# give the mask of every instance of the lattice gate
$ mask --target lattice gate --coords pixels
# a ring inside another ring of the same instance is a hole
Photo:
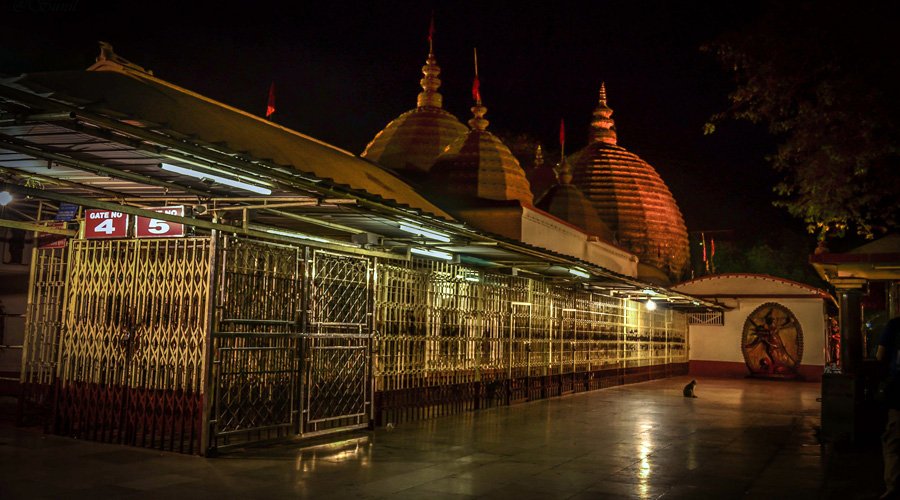
[[[101,241],[95,240],[71,240],[66,299],[60,342],[53,428],[57,433],[101,441],[134,445],[188,453],[200,452],[206,330],[210,269],[210,240],[206,238]]]
[[[213,357],[211,373],[210,449],[220,451],[232,446],[282,437],[298,433],[299,344],[303,330],[305,249],[301,248],[232,238],[223,238],[215,302],[215,311],[212,331]]]
[[[372,326],[370,276],[371,265],[369,259],[316,250],[313,254],[310,287],[310,332],[304,339],[304,388],[301,433],[307,435],[332,432],[369,426],[372,415],[371,340]]]
[[[20,425],[30,424],[36,422],[46,423],[51,417],[58,348],[65,297],[67,258],[67,248],[33,249],[26,313],[22,360],[22,392],[17,419]]]

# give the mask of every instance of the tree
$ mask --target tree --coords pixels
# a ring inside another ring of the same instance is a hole
[[[703,48],[713,53],[735,77],[736,88],[730,95],[731,108],[715,116],[707,126],[707,133],[713,132],[717,123],[724,119],[743,119],[766,125],[779,141],[777,152],[769,158],[772,165],[783,177],[774,189],[781,196],[776,205],[786,207],[790,214],[802,219],[819,238],[845,235],[849,229],[868,238],[897,228],[900,220],[900,147],[900,107],[897,94],[900,87],[900,59],[895,55],[900,43],[896,3],[865,0],[851,4],[844,2],[774,2],[765,9],[765,13],[739,31],[727,34]]]

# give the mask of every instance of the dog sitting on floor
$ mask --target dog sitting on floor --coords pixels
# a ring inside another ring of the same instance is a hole
[[[683,393],[684,397],[692,398],[696,398],[698,397],[694,394],[694,390],[697,383],[696,380],[693,380],[687,384],[683,389]]]

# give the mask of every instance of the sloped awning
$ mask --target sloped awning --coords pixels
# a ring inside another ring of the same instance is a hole
[[[412,247],[443,251],[464,264],[513,272],[518,269],[553,280],[578,282],[586,288],[640,298],[649,290],[665,297],[672,308],[717,308],[714,304],[658,287],[576,259],[477,230],[457,221],[397,177],[374,164],[325,143],[176,86],[145,73],[111,62],[100,62],[92,70],[32,74],[0,82],[0,176],[9,190],[44,202],[40,218],[33,207],[9,208],[19,220],[50,219],[61,203],[114,210],[183,223],[205,231],[214,230],[392,258],[408,258]],[[181,203],[188,208],[184,216],[156,214],[148,208]],[[267,190],[266,194],[252,193],[243,188],[216,180],[217,176]],[[184,176],[162,165],[203,172],[205,176]],[[410,225],[438,234],[438,239],[410,229]],[[573,269],[586,274],[587,278],[573,276]]]

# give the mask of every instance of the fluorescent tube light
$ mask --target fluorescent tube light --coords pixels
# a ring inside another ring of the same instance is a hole
[[[573,275],[587,279],[588,279],[592,276],[590,274],[580,269],[576,268],[571,268],[573,269],[568,269],[568,272]]]
[[[414,254],[446,260],[452,260],[453,257],[451,253],[435,250],[412,247],[409,251]]]
[[[193,177],[200,179],[208,179],[217,183],[229,186],[264,195],[268,195],[272,193],[271,189],[259,186],[241,181],[178,166],[165,163],[161,163],[161,168],[167,171]]]
[[[318,237],[313,236],[300,233],[296,233],[292,232],[279,230],[275,229],[266,229],[265,232],[276,235],[299,239],[304,240],[314,241],[322,243],[333,243],[332,241]]]
[[[439,241],[449,243],[452,239],[447,235],[404,222],[399,222],[399,229],[412,234]]]

